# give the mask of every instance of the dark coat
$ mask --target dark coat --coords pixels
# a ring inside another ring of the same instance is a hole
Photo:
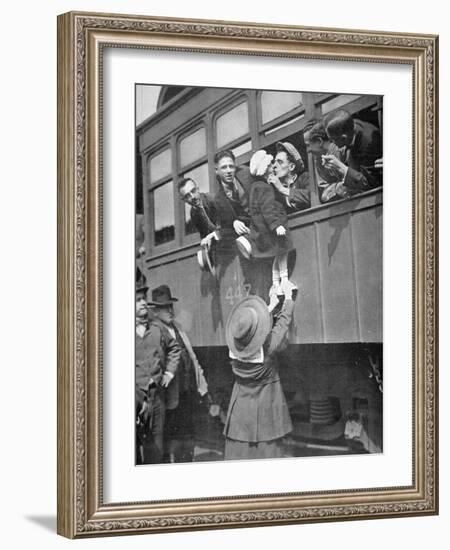
[[[294,308],[294,302],[290,300],[285,302],[275,325],[266,340],[264,347],[264,363],[248,363],[232,359],[231,364],[236,378],[231,397],[224,429],[224,435],[230,439],[252,443],[275,440],[284,436],[292,430],[292,423],[278,373],[277,352],[284,347]]]
[[[274,189],[274,187],[263,180],[255,180],[252,184],[250,192],[250,204],[249,208],[251,217],[250,230],[250,234],[249,238],[252,243],[253,255],[256,257],[273,257],[287,252],[293,248],[292,239],[288,227],[288,219],[282,196]],[[285,236],[278,236],[274,230],[280,226],[285,227],[287,231]]]
[[[250,217],[248,209],[248,200],[249,192],[252,180],[249,169],[245,166],[237,167],[235,176],[241,185],[245,194],[243,204],[242,202],[229,199],[224,190],[221,182],[217,179],[218,190],[214,198],[219,215],[219,223],[222,236],[235,236],[233,225],[234,220],[243,221],[248,227],[250,223]]]
[[[348,147],[343,160],[349,168],[345,177],[344,184],[348,192],[352,194],[376,187],[382,184],[382,171],[373,169],[375,161],[383,156],[381,135],[379,129],[371,123],[355,119],[355,134],[353,144]]]
[[[202,214],[199,207],[191,207],[191,221],[199,233],[201,238],[203,238],[219,227],[219,213],[217,204],[213,195],[209,193],[200,193],[200,195],[205,214],[209,220],[209,223]]]
[[[136,370],[135,379],[137,403],[148,393],[149,384],[153,380],[157,385],[161,380],[163,373],[167,371],[175,375],[177,371],[181,354],[181,349],[176,339],[169,332],[165,325],[157,319],[151,321],[147,330],[144,334],[143,339],[136,335],[136,355],[135,360]],[[177,405],[178,393],[177,388],[171,383],[165,391],[165,403],[168,408],[172,408]]]
[[[297,176],[297,177],[289,191],[289,197],[285,198],[285,201],[287,212],[290,213],[305,209],[311,207],[310,196],[310,177],[309,172],[303,172]]]

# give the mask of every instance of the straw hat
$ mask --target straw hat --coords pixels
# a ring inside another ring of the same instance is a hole
[[[207,249],[202,247],[197,253],[197,260],[200,267],[202,271],[208,272],[215,276],[216,274],[216,270],[212,254],[213,254],[213,250],[211,248]]]
[[[263,345],[270,331],[271,325],[271,318],[266,304],[259,296],[248,296],[236,304],[231,311],[226,322],[226,338],[227,344],[232,354],[240,360],[245,361],[253,356]]]

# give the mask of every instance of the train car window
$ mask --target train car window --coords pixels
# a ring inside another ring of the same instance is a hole
[[[249,111],[247,102],[242,102],[217,118],[216,123],[217,149],[219,149],[231,142],[249,133]]]
[[[205,128],[201,128],[185,137],[180,140],[180,166],[186,166],[206,155],[206,132]]]
[[[205,163],[183,174],[183,177],[187,178],[191,178],[198,184],[200,191],[205,193],[209,191],[209,176],[208,163]],[[193,226],[190,213],[191,209],[190,205],[185,204],[185,233],[188,234],[196,233],[197,229]]]
[[[174,190],[173,181],[170,181],[158,187],[153,190],[153,205],[154,235],[154,243],[156,246],[174,240],[175,236],[175,224],[174,201]]]
[[[283,92],[265,91],[261,93],[261,105],[262,123],[265,124],[296,108],[301,106],[303,97],[301,92]]]
[[[232,150],[232,151],[236,158],[237,158],[246,153],[252,150],[252,140],[248,140],[233,149]]]
[[[361,97],[360,95],[348,94],[343,94],[333,97],[322,103],[322,114],[325,115],[344,106],[349,103]]]
[[[265,131],[264,132],[264,136],[270,136],[270,135],[275,133],[300,121],[305,118],[305,114],[303,113],[301,114],[293,117],[284,122],[269,129]]]
[[[153,183],[170,174],[172,169],[171,163],[172,159],[172,154],[171,149],[166,149],[159,153],[150,159],[150,182]]]

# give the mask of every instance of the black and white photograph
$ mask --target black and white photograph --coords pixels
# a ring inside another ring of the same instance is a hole
[[[331,92],[233,89],[152,84],[136,84],[136,175],[135,182],[136,228],[135,440],[137,465],[383,453],[383,265],[383,96]]]

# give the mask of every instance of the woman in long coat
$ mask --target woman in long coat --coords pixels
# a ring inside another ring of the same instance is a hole
[[[225,460],[239,459],[274,458],[285,456],[282,443],[284,436],[292,430],[292,423],[278,373],[277,353],[284,347],[293,312],[294,304],[291,291],[287,291],[282,309],[272,329],[272,321],[266,304],[258,296],[249,296],[238,303],[231,312],[227,321],[226,332],[232,367],[235,379],[224,429],[225,441]]]
[[[272,165],[273,157],[264,150],[258,150],[253,155],[250,161],[250,172],[254,179],[249,190],[250,233],[246,236],[241,236],[236,239],[237,246],[241,253],[248,259],[273,257],[272,276],[272,286],[269,293],[269,310],[272,311],[279,301],[278,297],[288,288],[292,290],[296,286],[288,281],[288,271],[287,262],[288,252],[294,248],[288,225],[288,220],[283,198],[266,179],[274,173]]]

